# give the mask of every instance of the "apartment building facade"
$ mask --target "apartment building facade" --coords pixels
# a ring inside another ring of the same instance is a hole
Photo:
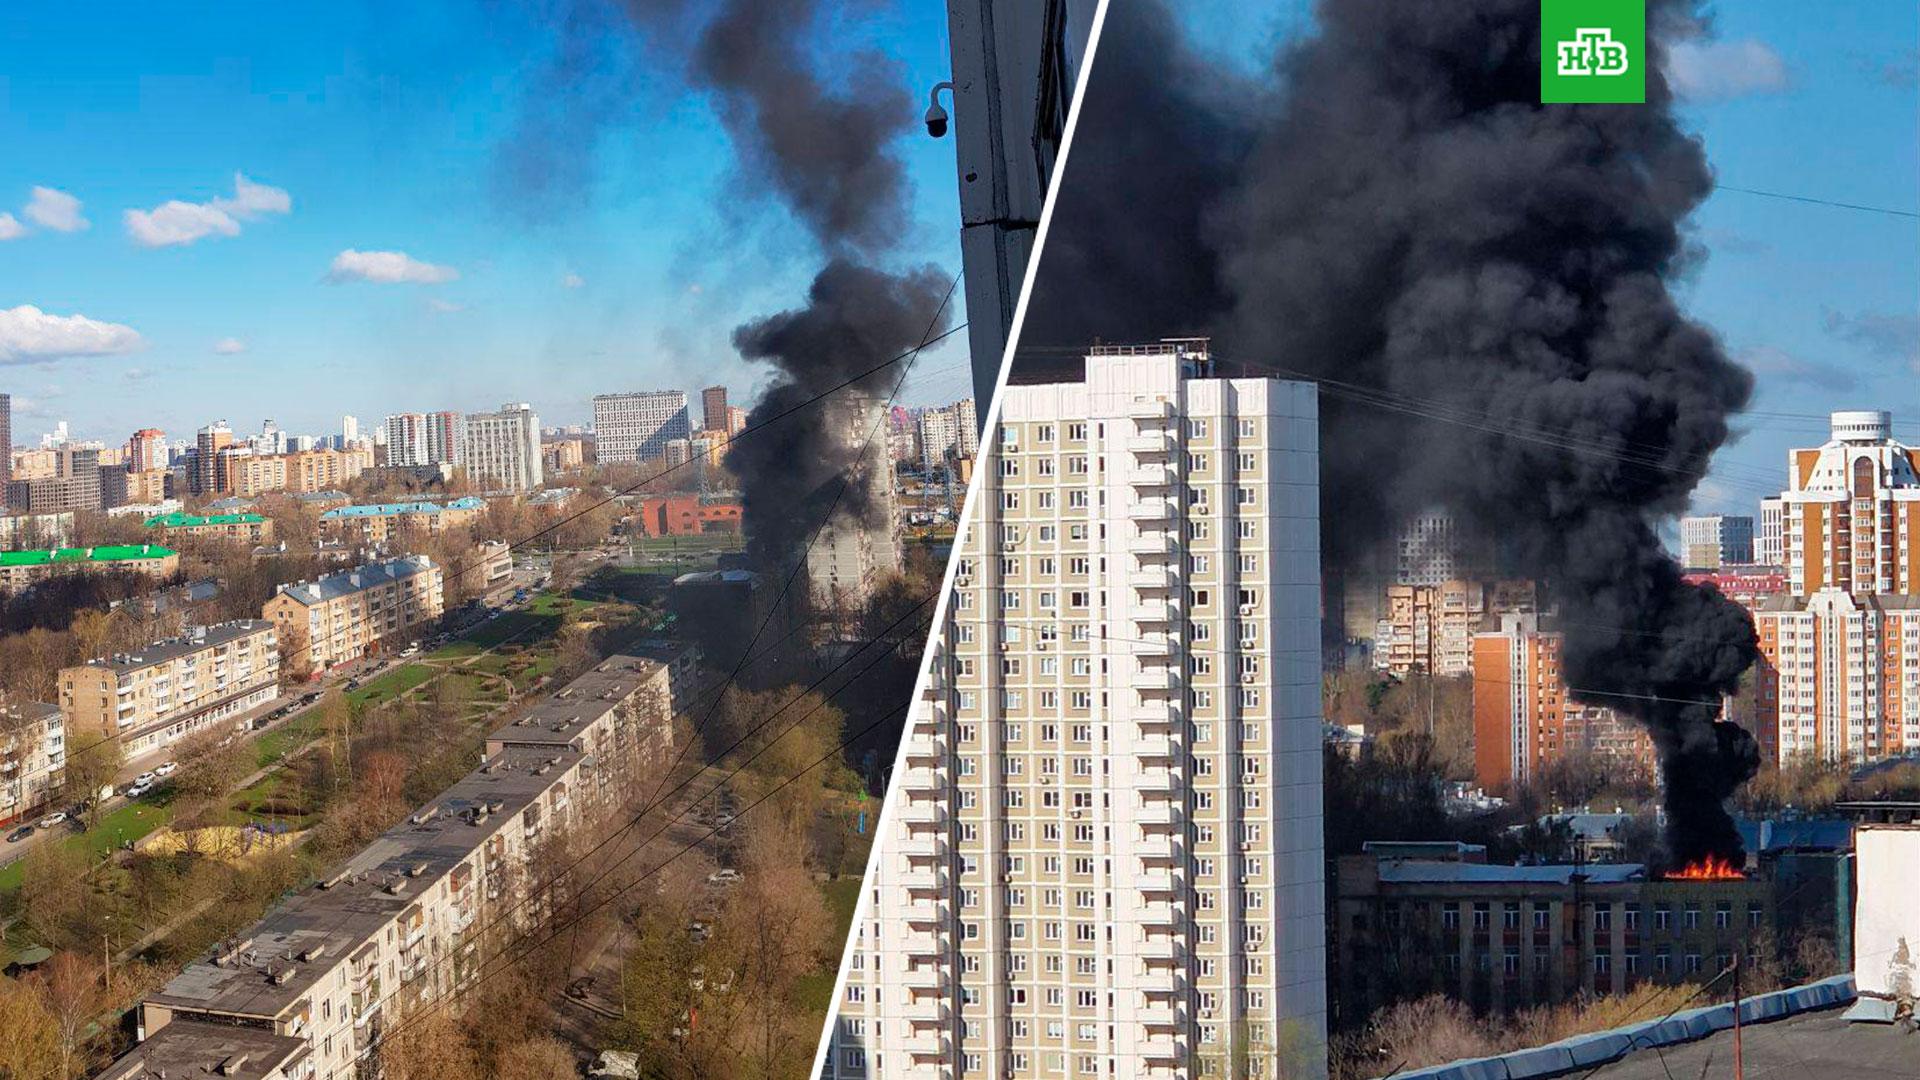
[[[59,671],[59,704],[71,731],[115,737],[130,759],[144,756],[227,720],[237,720],[278,697],[280,660],[276,626],[264,620],[243,620],[197,628],[180,637],[151,643],[137,652],[98,659]]]
[[[72,573],[134,573],[160,580],[172,577],[179,571],[179,553],[159,545],[114,545],[89,548],[58,548],[21,551],[0,551],[0,596],[30,588],[37,583],[58,575]]]
[[[840,509],[821,525],[804,554],[806,576],[813,602],[820,608],[865,606],[882,576],[899,571],[904,559],[893,460],[884,437],[885,402],[857,394],[829,406],[823,422],[834,426],[850,458],[847,482],[860,488],[860,497],[843,500]]]
[[[664,459],[669,441],[688,439],[692,434],[688,397],[684,391],[647,391],[597,395],[592,400],[594,429],[596,435],[598,460],[603,463],[627,463]],[[719,408],[725,409],[723,388]],[[703,405],[711,405],[710,401],[703,399]]]
[[[1756,729],[1764,750],[1782,764],[1798,758],[1862,762],[1920,750],[1920,451],[1893,440],[1891,415],[1883,410],[1833,412],[1828,442],[1789,453],[1789,487],[1776,499],[1782,519],[1782,550],[1786,590],[1753,607],[1762,654],[1756,669]]]
[[[398,531],[409,528],[422,530],[430,535],[438,535],[450,529],[471,525],[486,510],[484,501],[476,497],[463,497],[446,503],[418,502],[342,506],[323,511],[320,518],[321,531],[331,536],[377,544],[385,542]]]
[[[728,422],[729,403],[727,389],[723,386],[711,386],[701,390],[702,428],[706,431],[720,435],[723,439],[729,435]]]
[[[52,514],[29,515],[25,514],[0,515],[0,550],[67,546],[71,544],[75,518],[71,511]]]
[[[422,466],[438,464],[457,464],[462,462],[465,442],[465,421],[459,413],[448,411],[428,413],[405,413],[390,415],[385,422],[389,464],[399,466]]]
[[[63,715],[57,706],[45,703],[0,701],[0,826],[7,826],[46,809],[59,788],[66,758],[66,732]]]
[[[174,512],[149,518],[144,523],[147,528],[156,530],[170,539],[184,537],[201,540],[216,540],[255,545],[271,543],[274,533],[273,521],[259,514],[250,512],[226,514],[195,515]]]
[[[1726,566],[1751,564],[1755,562],[1756,531],[1753,517],[1734,515],[1695,515],[1681,518],[1680,525],[1683,565],[1692,570],[1714,571]]]
[[[222,942],[137,1006],[139,1044],[95,1077],[99,1080],[219,1074],[221,1062],[241,1057],[254,1077],[291,1080],[341,1080],[378,1075],[382,1036],[415,1012],[470,985],[515,935],[538,928],[542,910],[531,902],[541,853],[561,850],[567,836],[611,822],[673,749],[672,715],[686,703],[698,660],[693,651],[662,646],[611,657],[488,738],[481,765],[319,882],[290,895],[256,925]]]
[[[498,412],[470,414],[466,419],[465,465],[468,477],[478,486],[513,493],[530,492],[539,488],[543,481],[539,420],[528,403],[505,404]]]
[[[85,447],[61,447],[47,452],[52,460],[52,474],[12,480],[8,485],[7,504],[15,513],[41,514],[103,510],[100,449]]]
[[[1774,926],[1773,888],[1766,879],[1663,880],[1639,863],[1507,866],[1470,862],[1383,858],[1371,854],[1340,857],[1336,872],[1336,1000],[1344,1019],[1357,1022],[1385,1005],[1437,993],[1496,1014],[1567,1001],[1580,995],[1624,994],[1645,983],[1704,982],[1725,969],[1735,955],[1764,947]]]
[[[1257,1077],[1323,1075],[1326,1068],[1318,625],[1317,404],[1312,386],[1275,380],[1214,378],[1203,342],[1094,349],[1082,383],[1011,387],[956,563],[955,590],[922,700],[914,704],[883,825],[867,915],[856,928],[824,1075],[830,1078],[1181,1077],[1219,1075],[1239,1060]]]
[[[1474,635],[1495,628],[1499,615],[1537,611],[1538,590],[1531,581],[1512,580],[1487,583],[1455,580],[1436,585],[1391,585],[1386,588],[1386,615],[1375,629],[1373,659],[1375,668],[1402,678],[1417,672],[1447,677],[1469,675],[1472,671],[1472,646]]]
[[[1588,758],[1651,776],[1654,760],[1652,743],[1642,727],[1612,708],[1577,701],[1565,683],[1561,664],[1562,634],[1546,627],[1542,616],[1531,614],[1501,615],[1499,629],[1474,635],[1472,658],[1475,780],[1485,791],[1505,793],[1535,782],[1557,761],[1570,758]]]
[[[442,570],[426,555],[405,555],[322,576],[314,581],[282,586],[264,607],[263,618],[275,624],[283,635],[293,633],[307,641],[307,658],[317,672],[380,650],[383,644],[431,624],[444,612]]]
[[[979,449],[979,431],[974,399],[967,398],[948,406],[923,410],[917,420],[917,436],[923,472],[949,467],[956,459],[976,457]]]

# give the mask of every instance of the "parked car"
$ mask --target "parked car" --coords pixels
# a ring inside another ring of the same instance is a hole
[[[739,883],[742,879],[742,874],[735,868],[722,868],[709,875],[707,879],[709,884],[718,885],[731,885]]]
[[[167,761],[158,766],[153,770],[153,774],[157,777],[163,778],[172,775],[178,768],[177,763],[172,761]]]
[[[137,782],[125,790],[124,794],[127,799],[139,799],[148,793],[152,788],[151,781]]]
[[[68,820],[68,815],[60,810],[41,818],[37,825],[41,829],[51,828],[63,823]]]
[[[7,843],[16,843],[34,834],[36,829],[32,826],[23,826],[10,833],[7,837]]]
[[[133,786],[150,786],[157,777],[155,772],[147,771],[136,776],[133,781]]]

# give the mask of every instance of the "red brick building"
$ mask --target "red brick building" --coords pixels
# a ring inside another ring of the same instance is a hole
[[[741,529],[742,505],[732,502],[705,502],[696,495],[674,495],[643,498],[639,503],[633,520],[638,534],[647,537],[658,537],[720,533],[738,533]]]

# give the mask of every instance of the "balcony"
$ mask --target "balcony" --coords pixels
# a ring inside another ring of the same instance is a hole
[[[904,755],[908,761],[937,762],[945,758],[944,741],[928,734],[916,734],[905,740]]]
[[[1165,633],[1150,633],[1136,639],[1131,643],[1133,655],[1144,658],[1170,658],[1178,648],[1178,641],[1173,635]]]
[[[943,993],[947,987],[947,978],[944,968],[937,964],[909,966],[900,979],[901,985],[913,991],[935,994]]]
[[[1150,600],[1143,600],[1128,606],[1128,618],[1135,623],[1151,626],[1167,626],[1177,621],[1178,615],[1175,605],[1169,600],[1154,601]]]
[[[1184,684],[1182,673],[1171,666],[1155,666],[1141,669],[1131,676],[1129,681],[1132,687],[1138,691],[1159,693],[1181,690]]]
[[[1177,1040],[1170,1036],[1154,1036],[1142,1040],[1138,1045],[1141,1054],[1145,1059],[1164,1061],[1177,1061],[1183,1058],[1184,1052]]]
[[[901,938],[900,949],[907,956],[917,958],[938,957],[944,954],[945,950],[937,933],[921,931],[907,933]]]
[[[1132,886],[1143,893],[1158,894],[1170,894],[1176,892],[1180,886],[1178,880],[1172,872],[1167,870],[1153,870],[1136,873]]]
[[[938,827],[945,824],[947,811],[936,801],[911,799],[897,807],[896,813],[899,820],[911,828],[920,827]]]
[[[1170,801],[1184,795],[1184,785],[1169,767],[1150,766],[1143,769],[1134,787],[1144,797],[1160,801]]]
[[[1136,978],[1136,986],[1144,993],[1156,996],[1180,993],[1182,980],[1179,976],[1171,972],[1152,972]]]
[[[1132,554],[1142,556],[1168,556],[1177,552],[1177,537],[1173,532],[1164,530],[1149,530],[1128,538],[1127,548]]]
[[[1179,723],[1181,718],[1177,704],[1168,700],[1156,698],[1135,702],[1125,706],[1125,716],[1141,728],[1143,733],[1160,731]]]
[[[1136,910],[1137,920],[1141,925],[1150,929],[1175,930],[1184,922],[1173,904],[1166,902],[1157,902],[1143,905]]]
[[[916,900],[904,905],[900,909],[903,918],[909,925],[924,926],[937,926],[945,921],[945,906],[932,900]]]
[[[1165,565],[1156,565],[1133,570],[1128,574],[1127,581],[1130,587],[1146,590],[1167,590],[1175,587],[1175,580],[1171,568]]]
[[[1147,498],[1129,504],[1126,510],[1126,516],[1133,521],[1154,523],[1171,521],[1177,514],[1177,507],[1172,500],[1164,498]]]
[[[930,1057],[943,1058],[948,1054],[947,1041],[944,1033],[936,1032],[910,1034],[901,1040],[899,1044],[904,1052],[915,1057]]]
[[[910,1000],[900,1009],[900,1015],[911,1024],[945,1024],[950,1016],[948,1004],[936,996],[924,996]]]
[[[1162,462],[1143,462],[1128,470],[1126,475],[1129,485],[1141,488],[1156,488],[1170,486],[1175,482],[1176,476],[1170,463]]]
[[[1169,963],[1183,959],[1185,954],[1177,941],[1171,937],[1158,935],[1147,938],[1137,945],[1136,955],[1152,963]]]
[[[1173,432],[1163,429],[1151,429],[1128,437],[1125,444],[1128,451],[1140,455],[1164,455],[1171,454],[1175,448],[1176,442]]]
[[[908,839],[894,842],[891,849],[910,860],[917,861],[933,860],[943,857],[947,852],[946,844],[941,839],[930,837],[913,837]]]
[[[898,873],[897,880],[901,887],[911,892],[942,892],[945,888],[945,875],[939,870],[932,867],[911,867]]]
[[[1173,417],[1173,406],[1171,402],[1158,399],[1136,399],[1126,405],[1126,415],[1134,420],[1149,421],[1155,420],[1164,421]]]
[[[1180,745],[1167,735],[1150,735],[1136,739],[1133,744],[1132,751],[1135,756],[1143,759],[1172,761],[1180,752]]]
[[[1144,1026],[1153,1027],[1179,1027],[1184,1025],[1178,1012],[1170,1002],[1150,1002],[1137,1008],[1135,1012],[1135,1019]]]
[[[1155,829],[1177,828],[1184,823],[1185,817],[1182,809],[1170,801],[1154,801],[1145,804],[1136,810],[1134,817],[1135,822],[1143,827]]]

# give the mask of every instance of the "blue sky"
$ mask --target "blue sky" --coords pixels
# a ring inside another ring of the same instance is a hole
[[[1756,514],[1759,495],[1783,485],[1787,450],[1824,441],[1826,412],[1844,407],[1893,409],[1899,438],[1920,443],[1920,219],[1809,205],[1721,189],[1694,215],[1694,236],[1706,252],[1705,263],[1680,289],[1684,304],[1757,373],[1757,392],[1739,442],[1723,450],[1695,502],[1701,510]],[[1861,0],[1815,5],[1799,0],[1743,0],[1714,7],[1714,43],[1690,55],[1684,81],[1691,91],[1683,116],[1701,136],[1721,184],[1915,212],[1920,163],[1920,10],[1909,0]],[[1312,29],[1311,6],[1299,0],[1201,0],[1188,8],[1188,27],[1197,40],[1221,42],[1230,61],[1250,69],[1264,63],[1279,40]]]
[[[555,39],[527,5],[496,0],[163,5],[123,2],[88,4],[83,20],[112,33],[76,33],[74,5],[39,1],[5,4],[0,24],[8,58],[0,86],[0,238],[0,287],[0,390],[16,396],[15,440],[25,442],[65,418],[78,436],[117,441],[146,425],[179,437],[218,417],[250,432],[269,416],[285,430],[332,433],[344,412],[368,422],[399,410],[492,408],[505,401],[531,400],[547,424],[585,421],[592,393],[724,383],[749,399],[765,371],[737,360],[726,336],[739,320],[794,304],[818,262],[801,229],[737,182],[731,150],[705,98],[645,63],[611,94],[591,84],[554,87],[546,76]],[[521,192],[504,180],[503,149],[541,100],[567,115],[604,107],[611,116],[582,188]],[[895,0],[833,29],[899,59],[916,100],[947,72],[944,3]],[[915,186],[915,218],[905,257],[958,270],[958,215],[951,142],[912,137],[901,143]],[[922,359],[905,401],[942,402],[968,392],[963,333]],[[393,258],[336,260],[345,252],[406,253],[406,273]],[[35,199],[36,186],[79,198],[78,218],[57,197]],[[89,324],[27,318],[23,306]],[[77,343],[105,355],[55,356]],[[260,186],[237,195],[235,173]],[[180,201],[154,219],[125,219]]]

